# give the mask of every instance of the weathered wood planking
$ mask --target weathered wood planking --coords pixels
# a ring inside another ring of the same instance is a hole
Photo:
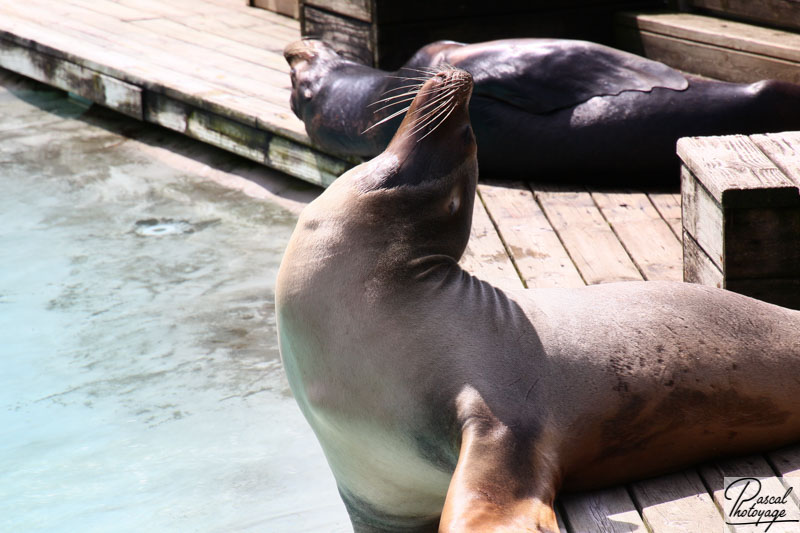
[[[571,533],[646,533],[647,530],[638,512],[625,487],[620,486],[598,491],[569,494],[562,495],[560,502],[568,521],[568,528]]]
[[[272,22],[283,18],[264,11],[249,9],[234,17],[221,1],[199,2],[194,10],[174,8],[187,4],[152,1],[140,4],[111,2],[107,0],[73,0],[55,5],[37,0],[24,3],[0,3],[0,37],[3,43],[2,66],[76,93],[98,103],[165,126],[319,185],[326,185],[354,163],[321,152],[312,147],[301,122],[288,110],[289,80],[285,63],[279,52],[267,52],[232,38],[237,32],[229,31],[231,38],[199,30],[177,20],[190,19],[195,24],[202,18],[219,16],[233,24],[256,28],[266,23],[291,37],[273,38],[275,50],[281,50],[287,41],[299,37],[296,29]]]
[[[661,280],[678,281],[682,280],[682,251],[680,242],[656,209],[646,194],[629,191],[622,193],[611,193],[594,191],[591,196],[646,280]]]
[[[138,119],[143,119],[142,102],[142,90],[136,86],[114,78],[72,62],[61,60],[48,54],[20,46],[0,38],[0,66],[7,69],[81,96],[97,103]]]
[[[480,186],[481,196],[501,238],[509,251],[527,287],[576,287],[585,285],[581,277],[546,218],[537,204],[530,190],[523,184],[501,184],[494,182],[483,182]]]
[[[723,531],[725,526],[720,513],[703,485],[699,476],[693,469],[632,484],[631,490],[637,504],[641,509],[642,518],[647,527],[653,532],[688,533]]]
[[[535,197],[581,275],[587,284],[592,284],[628,280],[641,280],[642,276],[630,258],[617,237],[608,225],[588,192],[571,190],[556,186],[536,186],[534,192]]]
[[[740,19],[746,21],[786,28],[800,29],[800,3],[795,0],[693,0],[689,2],[693,7],[703,9],[726,16]]]
[[[763,456],[758,455],[731,460],[721,460],[703,466],[700,470],[703,480],[712,492],[712,497],[720,509],[731,509],[731,502],[725,500],[724,477],[746,478],[744,477],[769,478],[762,480],[762,494],[781,495],[785,494],[786,488],[779,478],[775,477],[777,474]],[[775,523],[770,526],[770,532],[783,533],[797,533],[797,523],[787,524]],[[731,526],[732,532],[751,532],[753,527],[741,526]],[[796,507],[800,504],[797,494],[790,494],[789,499]]]
[[[768,453],[767,458],[775,471],[781,476],[783,476],[782,481],[786,487],[792,487],[795,497],[800,496],[800,446],[794,445]]]
[[[617,17],[617,40],[622,47],[686,71],[729,81],[742,82],[752,82],[764,79],[779,79],[800,84],[800,35],[704,16],[685,13],[648,14],[636,13],[625,13]]]
[[[299,0],[252,0],[251,5],[294,18],[299,18]]]
[[[686,280],[707,283],[725,288],[792,308],[800,306],[800,228],[800,193],[797,182],[785,174],[771,157],[792,173],[796,173],[795,150],[792,145],[799,140],[796,136],[783,139],[777,134],[772,136],[758,136],[754,139],[743,136],[685,138],[678,141],[678,153],[683,162],[682,172],[684,246],[684,274]]]
[[[664,220],[668,223],[674,234],[680,240],[682,237],[682,224],[681,201],[680,193],[651,193],[647,195]]]
[[[459,263],[464,269],[482,279],[489,281],[496,286],[505,289],[523,288],[523,283],[511,259],[507,253],[481,200],[480,194],[475,200],[470,238],[467,248]]]

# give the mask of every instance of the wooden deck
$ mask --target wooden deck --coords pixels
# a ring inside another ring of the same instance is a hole
[[[285,44],[300,37],[297,21],[245,6],[243,0],[0,0],[0,65],[83,96],[144,121],[156,123],[311,182],[326,185],[351,163],[311,147],[301,124],[289,110],[289,76],[281,52]],[[502,287],[565,287],[625,280],[680,280],[682,276],[681,211],[678,190],[663,192],[633,190],[615,191],[508,183],[482,183],[480,187],[470,243],[462,264],[469,270]],[[671,475],[599,491],[561,497],[558,508],[565,532],[712,532],[726,530],[719,508],[723,475],[800,476],[800,447],[734,460],[721,460]]]

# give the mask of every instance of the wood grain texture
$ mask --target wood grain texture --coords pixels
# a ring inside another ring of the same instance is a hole
[[[725,282],[722,272],[688,232],[684,232],[683,241],[683,281],[691,283],[695,283],[718,288],[724,288]]]
[[[796,185],[800,188],[800,132],[784,132],[780,133],[751,135],[750,138],[775,165]]]
[[[594,192],[591,196],[646,280],[682,281],[682,252],[681,243],[653,205],[646,194],[629,191],[622,193]]]
[[[800,84],[800,36],[707,17],[685,14],[650,15],[630,14],[618,19],[616,31],[618,45],[626,49],[685,71],[722,80],[745,83],[768,79],[777,79]]]
[[[373,5],[373,0],[303,0],[303,5],[316,7],[333,13],[343,15],[366,22],[372,22],[374,10]]]
[[[561,499],[561,504],[564,509],[571,533],[643,533],[647,531],[639,514],[625,487],[619,486],[613,488],[597,491],[564,495]]]
[[[307,36],[328,41],[340,55],[360,63],[371,66],[375,64],[375,56],[376,50],[373,35],[373,28],[369,23],[341,15],[325,11],[309,6],[304,6],[302,19],[303,23],[302,30],[303,36]]]
[[[793,492],[796,496],[800,494],[800,445],[793,445],[768,453],[766,456],[774,470],[781,476],[783,476],[782,481],[786,487],[793,487]]]
[[[142,90],[136,86],[77,64],[15,44],[4,39],[0,39],[0,66],[34,79],[77,94],[92,101],[138,119],[142,119]]]
[[[473,220],[470,237],[467,248],[460,261],[461,266],[467,271],[482,279],[489,281],[495,286],[505,289],[523,288],[523,284],[494,227],[479,195],[475,201],[473,213]]]
[[[294,18],[299,18],[299,0],[252,0],[252,6],[261,8]]]
[[[786,28],[800,29],[800,2],[795,0],[691,0],[691,4],[696,8],[704,9],[727,16],[736,18],[746,21]]]
[[[479,187],[482,198],[501,238],[510,252],[527,287],[574,287],[583,286],[584,282],[537,203],[531,191],[523,184],[502,184],[495,182],[483,182]]]
[[[679,473],[639,482],[632,484],[631,489],[637,504],[641,509],[643,520],[647,527],[654,532],[687,533],[722,531],[725,527],[721,515],[704,487],[698,474],[693,470],[687,470]]]
[[[583,278],[589,284],[628,280],[641,280],[642,276],[618,239],[601,215],[590,194],[586,191],[570,190],[553,186],[541,186],[534,191],[537,200]]]
[[[617,19],[619,24],[656,34],[664,35],[679,39],[711,45],[730,50],[744,52],[756,55],[778,58],[800,63],[800,35],[793,33],[750,25],[717,18],[686,13],[664,13],[658,14],[636,13],[623,13]]]
[[[681,210],[681,198],[680,193],[648,193],[649,198],[662,217],[668,224],[677,238],[681,240],[682,234],[682,226],[681,221],[682,217]]]
[[[722,207],[796,206],[800,198],[797,185],[787,178],[783,173],[760,149],[754,142],[744,135],[694,137],[678,139],[677,152],[683,163]]]
[[[706,485],[710,488],[713,499],[719,508],[730,512],[733,504],[732,498],[734,493],[729,491],[726,499],[724,478],[760,478],[760,495],[784,496],[787,488],[778,477],[768,462],[760,454],[747,457],[716,461],[700,468],[700,473]],[[781,533],[797,533],[797,523],[775,523],[770,526],[769,530]],[[731,525],[731,531],[738,533],[752,533],[752,526],[741,526]],[[788,499],[795,508],[800,504],[797,494],[790,493]]]

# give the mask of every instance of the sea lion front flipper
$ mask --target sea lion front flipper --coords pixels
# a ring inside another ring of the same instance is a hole
[[[539,459],[530,444],[496,418],[477,392],[469,387],[458,398],[459,415],[462,420],[462,439],[458,462],[449,486],[439,526],[440,533],[463,532],[523,532],[558,533],[559,529],[552,503],[557,489],[555,471]]]
[[[597,96],[613,96],[629,91],[648,92],[658,87],[679,91],[688,89],[688,81],[682,73],[662,63],[602,45],[583,41],[548,39],[512,39],[470,45],[449,51],[447,59],[453,65],[468,71],[473,75],[475,85],[473,94],[495,99],[535,114],[543,114],[575,106]]]

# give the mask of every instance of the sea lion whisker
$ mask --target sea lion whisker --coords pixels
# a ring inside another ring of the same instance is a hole
[[[412,95],[404,99],[393,102],[388,103],[381,107],[374,110],[373,113],[376,114],[383,110],[390,108],[397,105],[401,105],[405,103],[411,102],[414,100],[415,96]]]
[[[394,118],[399,115],[406,112],[410,107],[409,105],[385,118],[369,127],[360,133],[363,134],[369,131],[379,125]]]
[[[425,104],[415,110],[414,112],[416,116],[415,120],[424,120],[426,116],[430,113],[432,108],[436,107],[439,103],[452,97],[455,91],[451,90],[438,95],[430,101],[425,103]],[[424,110],[426,112],[421,115]]]
[[[414,80],[424,82],[428,81],[429,77],[428,78],[418,77],[394,76],[396,75],[387,75],[386,77],[388,78],[399,79],[403,80],[412,81]]]
[[[404,70],[412,71],[415,72],[427,75],[432,76],[438,73],[439,69],[433,68],[417,68],[404,66],[397,71],[398,73]]]
[[[454,101],[448,100],[439,104],[436,108],[425,114],[425,116],[415,121],[407,135],[408,137],[416,134],[423,130],[428,126],[436,121],[441,114],[442,110],[446,109]]]
[[[417,90],[422,87],[425,83],[419,82],[411,84],[399,86],[391,89],[387,89],[387,90],[381,93],[381,96],[397,91],[407,89],[416,88]]]
[[[447,117],[451,113],[455,106],[448,108],[444,106],[443,111],[438,113],[434,116],[425,124],[421,126],[414,133],[413,131],[411,135],[418,133],[422,131],[427,127],[430,129],[420,137],[416,142],[419,142],[432,133],[442,124]],[[431,127],[429,126],[434,125]]]
[[[421,137],[416,141],[418,142],[422,141],[426,137],[441,126],[444,122],[454,110],[457,106],[454,102],[448,111],[444,113],[441,119],[437,124]]]
[[[395,95],[380,99],[372,103],[368,104],[368,107],[391,100],[411,96],[412,100],[417,94],[424,95],[428,94],[435,89],[425,91],[421,91],[415,90],[406,92],[406,93]]]

